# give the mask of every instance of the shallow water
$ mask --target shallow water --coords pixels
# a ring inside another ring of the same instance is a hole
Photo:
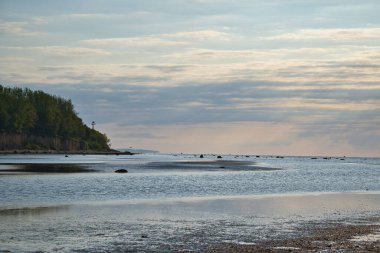
[[[67,252],[140,251],[158,251],[200,250],[222,242],[251,243],[257,239],[296,233],[294,227],[301,221],[349,217],[354,218],[380,213],[380,158],[312,159],[308,157],[269,157],[223,156],[222,160],[210,155],[202,159],[193,155],[144,154],[144,155],[127,156],[39,155],[0,155],[0,250],[31,252],[38,250]],[[126,174],[113,173],[117,169],[126,169],[130,172]]]
[[[374,159],[347,158],[343,160],[332,159],[328,160],[320,159],[316,160],[300,157],[287,157],[283,159],[267,157],[254,158],[227,156],[215,163],[209,162],[217,159],[212,156],[202,159],[192,156],[155,155],[117,156],[94,156],[72,155],[66,158],[62,155],[17,156],[0,156],[0,188],[2,195],[0,202],[1,207],[16,207],[20,206],[77,203],[88,201],[152,199],[211,196],[231,196],[315,192],[380,191],[378,180],[380,176],[380,159]],[[113,172],[117,169],[127,169],[129,174],[117,174]],[[61,167],[61,171],[56,170]]]

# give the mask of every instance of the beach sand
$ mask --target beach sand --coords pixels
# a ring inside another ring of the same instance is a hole
[[[312,222],[298,226],[300,235],[284,239],[258,240],[249,244],[224,243],[208,250],[209,253],[222,252],[272,252],[380,252],[380,216],[375,216],[353,221],[349,218],[341,220],[327,220],[318,223]]]
[[[376,192],[356,193],[295,194],[285,195],[227,196],[192,198],[118,201],[106,201],[49,206],[15,207],[0,210],[0,251],[23,252],[30,250],[70,252],[76,251],[85,252],[221,252],[312,252],[326,250],[325,252],[379,252],[380,208],[380,194]]]

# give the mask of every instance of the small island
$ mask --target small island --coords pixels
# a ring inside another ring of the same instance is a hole
[[[118,154],[122,152],[110,149],[110,140],[105,134],[98,131],[85,125],[82,120],[77,114],[71,101],[60,97],[51,95],[39,90],[35,91],[28,89],[5,87],[0,84],[0,153],[93,153]]]

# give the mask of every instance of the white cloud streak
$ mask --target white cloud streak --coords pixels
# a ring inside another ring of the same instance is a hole
[[[143,47],[168,47],[173,46],[184,45],[187,43],[177,41],[163,40],[165,39],[149,36],[145,36],[147,37],[139,37],[117,38],[95,39],[86,40],[82,41],[83,43],[91,45],[102,46],[122,46]]]
[[[361,40],[376,39],[380,39],[380,28],[376,27],[370,27],[368,28],[356,28],[342,29],[338,28],[330,29],[301,29],[294,32],[289,32],[273,36],[263,37],[264,40],[281,40],[285,41],[312,40],[320,40],[345,41]]]
[[[52,56],[72,58],[91,57],[107,56],[111,54],[111,53],[105,50],[101,49],[92,48],[78,47],[56,46],[47,46],[43,47],[0,47],[0,48],[14,51],[27,53],[34,52],[38,52],[39,54],[43,54]]]
[[[27,24],[27,22],[2,22],[4,23],[0,23],[0,32],[2,32],[14,34],[19,34],[24,32],[24,29]]]
[[[198,31],[182,32],[167,34],[152,35],[148,36],[132,37],[112,38],[96,39],[92,39],[84,40],[81,42],[90,45],[105,46],[121,46],[144,47],[160,47],[181,46],[194,44],[196,42],[211,40],[229,40],[230,36],[227,33],[213,30],[200,30]]]

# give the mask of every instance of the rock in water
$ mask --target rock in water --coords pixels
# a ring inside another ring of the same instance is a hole
[[[127,173],[129,172],[125,169],[119,169],[114,171],[116,172],[114,173]]]

